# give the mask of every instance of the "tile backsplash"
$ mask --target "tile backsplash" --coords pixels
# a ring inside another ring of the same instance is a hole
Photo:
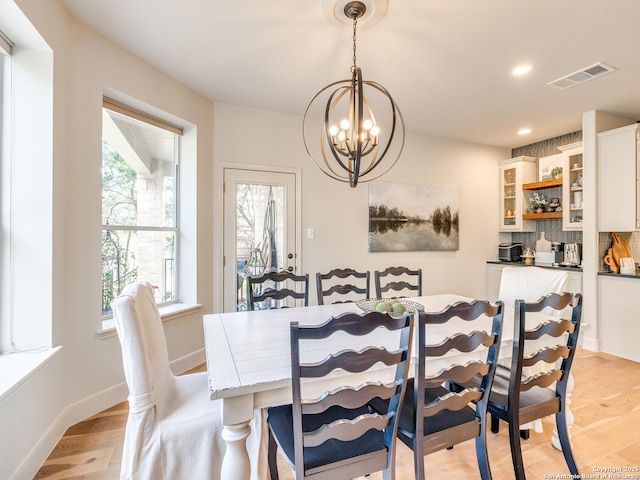
[[[560,153],[557,147],[574,143],[582,140],[582,132],[581,130],[542,141],[512,149],[512,158],[523,156],[529,156],[538,158],[552,155]]]
[[[522,243],[523,249],[530,248],[535,251],[535,244],[541,237],[543,231],[546,239],[552,242],[573,243],[578,243],[582,244],[583,235],[583,231],[562,231],[562,219],[546,219],[536,221],[536,232],[515,232],[511,234],[512,241]]]

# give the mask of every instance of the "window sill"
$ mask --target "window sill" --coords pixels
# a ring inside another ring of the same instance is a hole
[[[0,355],[0,402],[7,397],[29,378],[42,368],[60,351],[62,347],[57,347],[53,348],[47,348],[40,351],[7,353]]]
[[[201,308],[202,304],[193,304],[177,303],[175,304],[166,305],[158,308],[163,322],[169,321],[192,314]],[[101,339],[105,339],[117,336],[113,319],[109,318],[102,321],[102,329],[98,330],[97,334]]]

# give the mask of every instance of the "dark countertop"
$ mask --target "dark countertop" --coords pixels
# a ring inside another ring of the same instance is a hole
[[[628,278],[640,278],[640,272],[639,274],[637,270],[635,274],[625,274],[615,273],[608,271],[604,271],[598,272],[598,275],[607,276],[619,277]]]
[[[527,265],[523,262],[509,262],[492,260],[486,262],[489,264],[495,264],[507,266],[514,266],[525,267],[536,266],[542,268],[555,269],[571,271],[579,272],[583,271],[582,267],[553,266],[549,265],[537,265],[533,264],[531,265]]]

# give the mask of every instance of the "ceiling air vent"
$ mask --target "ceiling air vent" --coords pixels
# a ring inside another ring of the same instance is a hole
[[[547,84],[563,90],[616,70],[614,68],[600,62],[557,79]]]

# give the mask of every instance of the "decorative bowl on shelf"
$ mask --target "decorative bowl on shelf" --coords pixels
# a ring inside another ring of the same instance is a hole
[[[413,314],[416,310],[424,309],[424,306],[416,302],[415,302],[401,298],[383,298],[379,299],[375,298],[370,298],[368,299],[363,299],[356,301],[356,305],[365,312],[374,311],[378,311],[392,315],[400,315],[406,311]],[[394,307],[394,304],[399,304],[403,307]]]

